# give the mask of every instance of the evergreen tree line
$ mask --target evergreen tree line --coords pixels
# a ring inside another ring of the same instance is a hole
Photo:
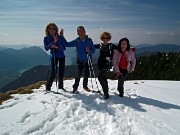
[[[180,80],[180,52],[161,52],[148,56],[141,56],[137,58],[137,61],[135,71],[131,74],[129,74],[127,80]],[[115,79],[113,74],[111,71],[108,76],[108,78],[113,79]]]

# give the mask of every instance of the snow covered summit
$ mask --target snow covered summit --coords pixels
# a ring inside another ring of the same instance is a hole
[[[67,92],[61,91],[59,89],[59,94],[56,94],[56,84],[54,83],[52,87],[53,92],[45,94],[45,85],[38,89],[34,89],[34,93],[25,95],[15,94],[13,99],[7,101],[0,105],[0,134],[3,135],[64,135],[104,135],[152,135],[156,134],[171,135],[180,135],[180,93],[178,88],[180,83],[179,81],[137,81],[136,85],[134,81],[125,81],[125,98],[119,97],[116,88],[117,84],[117,80],[108,80],[109,84],[110,98],[106,100],[97,93],[85,92],[81,86],[79,86],[79,94],[71,94],[72,86],[75,80],[65,80],[64,85]],[[91,88],[91,83],[89,80],[89,88]],[[94,88],[96,88],[96,84],[93,82]]]

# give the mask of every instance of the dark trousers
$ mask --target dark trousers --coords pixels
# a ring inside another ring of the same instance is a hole
[[[105,95],[109,95],[108,92],[108,84],[107,77],[106,77],[108,69],[107,71],[107,69],[103,69],[102,71],[101,69],[98,75],[98,79],[102,87],[104,94]]]
[[[59,66],[58,79],[59,83],[58,88],[62,89],[63,87],[63,80],[65,68],[65,57],[61,58],[55,58],[55,65],[54,62],[54,58],[51,59],[51,74],[49,79],[46,85],[47,88],[50,89],[55,78],[57,73],[57,65],[59,62]],[[56,72],[55,70],[56,68]]]
[[[86,63],[78,62],[77,69],[78,67],[78,72],[76,78],[75,77],[75,82],[73,86],[73,88],[77,89],[79,85],[80,79],[82,75],[83,71],[84,71],[83,77],[84,76],[83,82],[83,86],[86,87],[88,84],[89,71],[89,67],[88,63]]]
[[[124,92],[124,82],[126,79],[128,73],[126,69],[120,69],[120,71],[122,75],[121,74],[118,78],[118,85],[117,89],[122,96]]]

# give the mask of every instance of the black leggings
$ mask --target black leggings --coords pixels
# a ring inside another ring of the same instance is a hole
[[[98,77],[98,79],[102,87],[104,94],[105,95],[109,95],[108,92],[108,83],[106,75],[107,75],[107,69],[102,69],[104,70],[100,70]]]
[[[54,58],[51,59],[51,74],[48,81],[46,86],[47,88],[51,88],[53,82],[56,76],[57,72],[57,63],[59,63],[59,69],[58,76],[59,86],[58,86],[61,90],[63,87],[63,82],[65,67],[65,57],[61,58],[55,58],[55,65],[54,62]],[[55,70],[56,68],[56,72]]]
[[[124,82],[126,79],[128,73],[126,69],[121,69],[120,67],[120,73],[123,74],[119,76],[118,79],[118,85],[117,89],[121,95],[122,94],[124,93]]]

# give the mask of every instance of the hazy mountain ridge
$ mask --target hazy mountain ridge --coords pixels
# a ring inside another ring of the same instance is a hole
[[[180,52],[180,45],[172,44],[164,44],[150,45],[144,44],[146,45],[140,45],[136,46],[138,49],[137,54],[138,56],[142,56],[154,54],[160,52]]]
[[[174,52],[167,52],[169,53],[164,52],[160,52],[158,53],[153,55],[147,56],[140,56],[137,60],[137,62],[135,70],[132,74],[129,74],[127,79],[130,80],[180,80],[180,73],[179,69],[180,65],[180,53]],[[5,92],[9,90],[18,88],[24,86],[25,86],[41,81],[45,81],[47,80],[48,70],[48,66],[44,66],[42,65],[33,68],[25,72],[16,80],[4,86],[1,90],[1,92]],[[69,65],[71,66],[66,66],[65,70],[65,74],[64,77],[67,78],[74,78],[76,75],[77,71],[77,66],[75,65]],[[110,73],[106,77],[110,79],[115,79],[113,72],[109,72]],[[97,78],[98,72],[97,65],[93,65],[95,72]]]
[[[34,47],[25,48],[18,50],[10,48],[2,50],[0,50],[1,54],[0,52],[1,59],[0,60],[1,69],[14,68],[12,69],[19,70],[23,70],[21,69],[37,66],[35,65],[46,64],[47,62],[48,56],[43,50],[38,47]]]
[[[47,65],[39,65],[37,66],[32,68],[24,72],[20,77],[6,85],[0,89],[0,92],[5,92],[11,90],[16,89],[20,87],[27,86],[34,83],[41,81],[45,81],[47,80],[48,72],[49,72],[49,76],[50,74],[50,70],[48,71],[48,69],[49,69]],[[65,70],[65,74],[64,77],[67,78],[71,78],[76,76],[76,71],[77,67],[76,65],[72,65],[70,66],[66,66]],[[98,72],[97,68],[98,67],[94,66],[94,69],[96,73]]]
[[[33,45],[27,45],[24,44],[20,45],[4,45],[0,44],[0,50],[3,49],[3,50],[9,48],[10,48],[14,49],[19,50],[23,48],[27,48],[32,47]],[[38,47],[42,47],[40,46],[35,45],[33,46],[37,46]]]
[[[20,71],[24,71],[39,65],[48,65],[49,57],[49,55],[42,49],[38,47],[30,47],[28,48],[23,48],[19,50],[13,49],[11,48],[0,50],[0,88],[6,84],[10,83],[12,81],[17,78]],[[153,54],[153,55],[159,52],[180,52],[180,47],[179,45],[169,44],[159,44],[157,45],[150,45],[146,47],[143,47],[147,45],[140,45],[140,47],[137,46],[138,50],[135,55],[139,58],[141,56],[149,56]],[[68,46],[65,52],[66,57],[66,71],[70,71],[64,74],[68,75],[67,74],[67,73],[72,74],[70,75],[74,74],[73,69],[67,65],[76,65],[76,56],[75,47],[73,48],[68,48]],[[93,56],[93,63],[95,64],[97,63],[97,59],[99,55],[99,51],[100,50],[96,49],[96,53]],[[41,74],[46,74],[47,76],[47,68],[46,71]],[[76,68],[73,66],[72,66],[72,67]],[[43,77],[46,78],[48,77]]]
[[[13,80],[17,78],[19,73],[20,73],[25,70],[27,70],[35,66],[40,65],[47,65],[49,57],[47,53],[40,48],[35,46],[32,47],[26,48],[24,48],[19,50],[11,48],[6,48],[2,50],[0,50],[0,78],[1,76],[0,83],[0,87],[1,87],[6,83],[8,83]]]

